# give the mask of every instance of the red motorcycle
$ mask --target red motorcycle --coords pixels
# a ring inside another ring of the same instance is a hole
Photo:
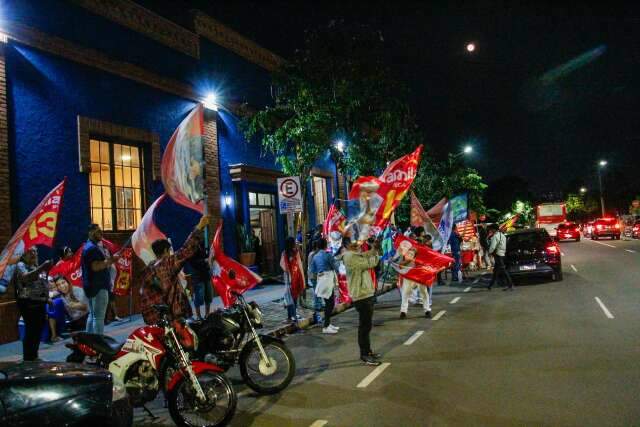
[[[197,337],[184,322],[170,319],[168,306],[158,304],[153,308],[159,312],[161,319],[158,325],[140,327],[131,333],[124,343],[120,343],[108,336],[81,332],[72,335],[73,343],[66,345],[73,351],[67,358],[68,362],[82,363],[86,357],[96,358],[97,364],[108,369],[125,387],[133,405],[142,408],[146,403],[154,400],[162,389],[161,385],[166,384],[166,397],[170,414],[174,422],[179,426],[205,426],[210,427],[226,425],[235,413],[237,397],[231,384],[223,374],[224,370],[214,364],[197,361],[190,361],[188,352],[198,347]],[[170,372],[170,378],[162,378],[164,372]]]

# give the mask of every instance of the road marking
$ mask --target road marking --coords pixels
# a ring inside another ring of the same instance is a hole
[[[471,287],[466,287],[468,288],[465,288],[463,292],[465,292],[465,293],[470,291],[471,289]]]
[[[614,317],[611,313],[598,297],[595,297],[595,299],[602,309],[607,317],[610,319],[614,319]]]
[[[409,346],[413,344],[424,332],[425,331],[421,330],[416,332],[406,341],[404,343],[405,346]]]
[[[446,312],[447,311],[443,310],[439,312],[438,312],[433,318],[434,322],[435,320],[439,320]]]
[[[325,426],[328,422],[327,420],[317,420],[311,424],[310,427],[321,427]]]
[[[459,301],[461,297],[455,297],[454,299],[450,301],[450,304],[454,304],[458,302]]]
[[[577,268],[572,264],[570,265],[572,269],[576,272],[578,272]]]
[[[592,240],[593,243],[595,243],[609,247],[614,248],[616,248],[616,246],[612,245],[602,242]]]
[[[365,388],[375,380],[390,364],[389,362],[385,362],[380,365],[357,385],[357,388]]]
[[[627,252],[632,253],[636,253],[636,251],[635,250],[627,249],[626,250]]]

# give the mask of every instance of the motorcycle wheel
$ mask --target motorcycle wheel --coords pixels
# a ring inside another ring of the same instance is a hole
[[[196,395],[188,379],[182,378],[167,395],[169,411],[172,419],[177,426],[192,427],[212,427],[225,426],[235,414],[237,402],[237,396],[231,384],[225,376],[217,373],[205,371],[197,375],[199,381],[207,398],[206,403],[200,404],[197,400]]]
[[[295,360],[292,353],[285,344],[277,341],[270,341],[262,342],[265,352],[273,365],[268,368],[263,361],[259,349],[255,341],[252,341],[243,348],[239,362],[241,375],[246,384],[252,389],[258,393],[263,394],[275,394],[285,389],[291,382],[295,374]]]

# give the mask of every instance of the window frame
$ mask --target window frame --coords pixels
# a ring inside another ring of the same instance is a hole
[[[109,158],[109,166],[111,205],[111,215],[112,229],[103,231],[111,233],[123,233],[134,232],[136,229],[119,229],[117,219],[117,202],[115,172],[114,147],[116,144],[130,147],[135,147],[138,149],[140,176],[140,187],[141,199],[140,201],[141,219],[148,207],[148,192],[147,184],[152,182],[147,165],[150,165],[151,159],[151,155],[146,148],[150,145],[146,143],[112,136],[95,133],[89,134],[89,143],[93,140],[100,142],[104,142],[108,144]],[[91,178],[90,174],[94,171],[90,171],[88,179],[89,189],[89,216],[93,223],[93,210],[91,194]],[[93,163],[89,152],[89,164]],[[101,226],[105,223],[103,219]],[[106,209],[102,208],[103,212]]]

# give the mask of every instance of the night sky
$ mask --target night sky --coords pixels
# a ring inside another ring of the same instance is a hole
[[[262,45],[285,57],[290,56],[302,43],[304,30],[326,24],[333,19],[367,23],[381,30],[388,48],[384,53],[398,78],[406,82],[411,90],[411,104],[426,136],[426,142],[440,155],[461,150],[466,141],[472,141],[476,151],[467,164],[478,169],[487,181],[510,175],[522,176],[535,192],[564,190],[571,181],[582,180],[593,189],[596,184],[596,161],[605,157],[613,170],[637,181],[637,160],[640,156],[640,19],[637,7],[626,6],[616,10],[597,10],[558,6],[525,10],[497,7],[498,3],[460,7],[429,2],[406,3],[385,1],[355,2],[253,1],[245,2],[175,1],[164,3],[148,0],[139,2],[176,21],[180,21],[179,9],[199,8]],[[475,52],[469,55],[464,48],[469,40],[478,44]]]

